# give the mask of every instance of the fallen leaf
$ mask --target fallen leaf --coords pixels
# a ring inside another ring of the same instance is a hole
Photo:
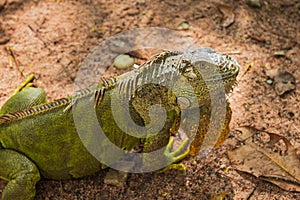
[[[268,77],[272,79],[276,78],[274,77],[278,75],[279,69],[268,69],[270,70],[266,70],[265,72]]]
[[[223,16],[223,20],[221,26],[225,27],[229,27],[230,25],[234,23],[235,19],[234,20],[235,16],[232,9],[230,9],[232,8],[226,5],[220,4],[218,6],[218,9],[222,12]]]
[[[5,43],[9,42],[10,38],[7,34],[5,30],[3,28],[1,22],[0,25],[0,45],[3,44],[7,44]],[[1,0],[0,1],[0,11],[1,9]]]
[[[254,40],[258,41],[259,42],[266,43],[267,42],[265,38],[255,35],[251,33],[248,33],[247,36]]]
[[[276,134],[258,130],[251,127],[242,127],[235,129],[241,132],[241,136],[237,139],[245,144],[227,153],[229,158],[235,169],[249,173],[261,179],[275,184],[285,190],[300,192],[300,161],[294,148],[285,137]]]
[[[294,76],[290,73],[280,69],[271,69],[266,71],[266,75],[270,77],[270,78],[274,80],[274,88],[276,93],[281,96],[282,95],[289,91],[294,90],[296,87],[296,80]]]

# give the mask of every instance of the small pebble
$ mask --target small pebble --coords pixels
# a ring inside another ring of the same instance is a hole
[[[261,8],[261,4],[260,0],[248,0],[247,3],[248,5],[253,7],[260,8]]]
[[[183,20],[184,21],[181,21],[177,27],[178,30],[187,30],[191,29],[191,27],[187,21]]]
[[[272,79],[268,79],[267,82],[267,83],[271,85],[273,82],[273,80]]]
[[[275,51],[274,54],[274,56],[280,57],[285,56],[285,55],[284,51]]]
[[[117,56],[114,60],[114,66],[118,69],[126,69],[130,67],[134,64],[134,59],[132,58],[128,55],[125,55],[124,54]]]

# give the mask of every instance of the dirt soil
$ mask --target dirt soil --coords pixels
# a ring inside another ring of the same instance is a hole
[[[145,27],[161,27],[179,31],[192,38],[200,45],[214,48],[218,52],[231,53],[232,57],[236,58],[241,66],[241,71],[238,84],[229,98],[233,112],[230,137],[220,148],[216,149],[205,158],[195,160],[191,156],[183,161],[187,167],[187,172],[170,171],[165,173],[130,174],[124,187],[106,185],[103,180],[107,170],[102,171],[94,175],[76,180],[58,181],[44,179],[38,183],[36,199],[185,199],[207,199],[224,196],[228,199],[300,199],[299,193],[285,191],[276,186],[247,174],[239,172],[231,168],[225,170],[231,166],[226,152],[234,147],[235,126],[247,125],[283,135],[290,141],[300,155],[300,83],[300,45],[300,2],[296,0],[287,0],[283,1],[271,0],[261,1],[262,7],[251,7],[246,0],[237,1],[231,0],[224,1],[216,0],[207,2],[187,0],[183,1],[117,0],[111,2],[102,0],[96,1],[88,0],[74,1],[0,0],[0,79],[0,102],[2,106],[17,86],[24,80],[24,76],[34,73],[37,78],[35,84],[45,89],[50,100],[60,98],[72,94],[76,75],[82,61],[93,48],[109,37],[126,30]],[[268,83],[267,70],[281,68],[291,73],[296,79],[296,89],[282,96],[277,95],[272,85]],[[10,59],[7,47],[12,47],[17,63]],[[4,189],[6,182],[0,181],[0,192]],[[124,73],[111,68],[108,73]],[[221,4],[227,6],[223,12]]]

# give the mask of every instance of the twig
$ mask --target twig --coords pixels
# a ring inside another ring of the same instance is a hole
[[[222,53],[222,54],[229,55],[234,55],[241,54],[241,51],[239,50],[235,51],[223,52]]]
[[[244,70],[241,75],[238,79],[237,81],[239,82],[245,75],[250,69],[255,63],[256,65],[256,62],[250,62],[252,63],[248,64]]]
[[[35,35],[41,42],[42,40],[42,44],[43,43],[45,47],[47,47],[47,43],[42,39],[37,31],[29,24],[28,26],[29,28]]]
[[[248,33],[247,35],[252,39],[253,39],[259,42],[266,43],[266,40],[263,38],[253,35]]]
[[[15,64],[15,65],[17,69],[20,73],[22,77],[25,77],[23,70],[20,69],[20,64],[15,55],[12,47],[10,46],[9,46],[6,48],[7,52],[12,59]]]
[[[253,195],[257,188],[258,187],[254,187],[251,192],[252,193],[248,194],[246,198],[244,199],[249,200],[250,200],[250,199]]]
[[[293,126],[300,134],[300,129],[298,128],[297,127],[294,123]]]

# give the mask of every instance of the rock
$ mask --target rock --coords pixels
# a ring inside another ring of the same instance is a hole
[[[134,64],[134,59],[128,55],[123,54],[118,56],[114,59],[114,66],[118,69],[126,69],[130,67]]]
[[[234,23],[235,21],[235,16],[233,11],[231,7],[226,5],[220,4],[218,5],[218,9],[222,12],[223,16],[222,22],[221,26],[224,27],[228,27]]]
[[[271,85],[273,84],[273,80],[272,79],[268,79],[267,82],[270,86]]]
[[[127,177],[128,177],[128,173],[124,171],[130,171],[134,168],[135,164],[135,162],[131,161],[126,161],[124,160],[120,163],[119,163],[118,167],[121,167],[118,169],[122,169],[120,171],[110,168],[106,175],[104,179],[104,183],[110,185],[115,186],[123,190],[126,185]]]
[[[140,66],[136,64],[135,65],[134,63],[133,68],[137,69],[141,67]]]
[[[247,0],[247,4],[252,7],[261,8],[262,5],[261,4],[260,0]]]

